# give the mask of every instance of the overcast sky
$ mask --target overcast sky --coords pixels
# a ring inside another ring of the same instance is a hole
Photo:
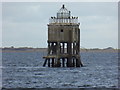
[[[55,3],[51,2],[47,3],[46,1],[45,3],[39,2],[34,3],[26,2],[27,3],[23,2],[13,3],[14,2],[8,3],[2,3],[2,45],[3,47],[7,46],[24,47],[28,46],[29,47],[47,47],[47,25],[49,22],[49,18],[52,16],[56,16],[57,11],[61,8],[62,4],[65,4],[65,7],[72,12],[72,16],[78,16],[79,18],[81,32],[80,30],[80,35],[81,44],[80,42],[81,47],[90,48],[103,48],[110,47],[117,48],[118,46],[118,3],[113,2],[109,3],[111,2],[104,3],[106,2],[97,3],[93,2],[79,2],[71,3],[64,2],[66,3],[56,2]]]

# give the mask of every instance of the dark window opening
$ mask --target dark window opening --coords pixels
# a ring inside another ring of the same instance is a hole
[[[63,32],[63,29],[61,29],[61,32]]]

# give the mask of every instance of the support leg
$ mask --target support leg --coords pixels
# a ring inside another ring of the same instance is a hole
[[[68,57],[68,67],[72,67],[73,66],[72,63],[72,43],[70,42],[69,41],[67,47],[69,56]]]
[[[60,59],[58,57],[57,63],[57,67],[60,67],[61,66]]]
[[[62,51],[63,55],[65,53],[64,50],[64,46],[65,48],[64,43],[62,43]]]
[[[50,59],[48,59],[48,67],[50,67]]]
[[[75,61],[73,57],[73,67],[75,67]]]
[[[66,59],[62,58],[62,63],[63,65],[61,66],[65,67],[65,60]]]
[[[66,63],[67,68],[68,66],[68,58],[66,58],[67,62]]]
[[[78,59],[76,59],[76,67],[80,67],[80,60]]]
[[[52,58],[52,67],[54,67],[54,58]]]
[[[43,65],[44,68],[47,62],[47,59],[45,59],[45,61]]]

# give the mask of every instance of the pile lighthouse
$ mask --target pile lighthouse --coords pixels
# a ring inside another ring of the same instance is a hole
[[[63,5],[61,9],[57,12],[57,17],[51,17],[49,21],[48,28],[48,52],[47,56],[42,57],[45,58],[45,61],[43,65],[44,67],[47,63],[48,67],[78,67],[83,66],[81,61],[80,58],[80,31],[79,27],[80,23],[78,23],[78,17],[75,17],[71,16],[71,12],[66,9],[64,5]]]

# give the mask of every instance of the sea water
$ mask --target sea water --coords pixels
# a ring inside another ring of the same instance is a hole
[[[118,87],[118,53],[116,52],[81,52],[81,60],[84,66],[85,67],[77,68],[66,68],[61,67],[59,68],[43,67],[44,60],[45,59],[41,58],[47,54],[44,52],[3,52],[2,55],[2,87],[5,88],[84,88],[88,87],[89,88],[97,87],[104,88],[102,87],[110,88],[114,88]]]

